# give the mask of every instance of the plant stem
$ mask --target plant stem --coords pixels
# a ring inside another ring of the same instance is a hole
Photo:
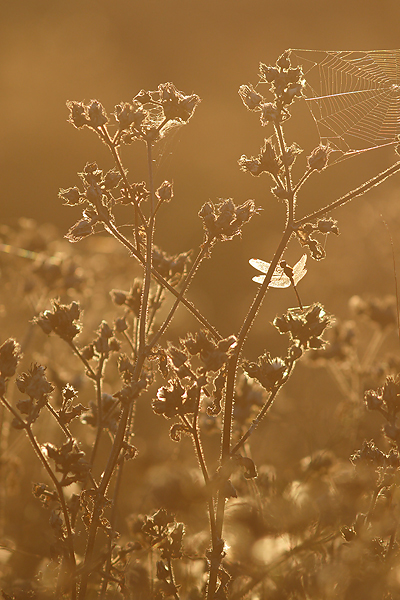
[[[374,187],[386,180],[386,179],[400,170],[400,160],[390,167],[356,188],[330,204],[294,222],[292,226],[296,229],[306,223],[324,216],[329,212],[345,204],[356,197],[362,195]]]
[[[179,300],[210,333],[214,339],[219,340],[223,338],[217,331],[197,309],[194,305],[183,296]],[[122,243],[144,266],[145,263],[145,259],[135,248],[118,230],[113,223],[109,222],[110,223],[104,224],[107,231]],[[180,296],[179,292],[166,280],[160,275],[154,267],[152,267],[151,273],[159,283],[169,291],[178,299]]]
[[[279,262],[291,236],[292,230],[289,222],[282,235],[282,237],[263,282],[260,287],[258,292],[254,299],[240,330],[236,348],[228,363],[227,379],[225,397],[225,401],[223,417],[223,427],[221,441],[221,463],[223,464],[230,456],[231,452],[230,448],[231,438],[232,422],[233,402],[237,367],[243,346],[250,329],[261,305],[276,267]],[[216,537],[217,543],[222,537],[222,531],[224,518],[225,500],[223,490],[221,485],[218,495],[216,514]],[[215,592],[219,565],[217,559],[211,562],[209,584],[207,594],[207,600],[212,600]],[[212,551],[217,552],[217,548],[214,546]]]
[[[149,348],[153,348],[163,334],[166,330],[171,321],[191,282],[200,264],[208,252],[211,242],[208,240],[201,249],[192,265],[185,279],[181,289],[171,309],[163,324],[154,336],[149,344]]]

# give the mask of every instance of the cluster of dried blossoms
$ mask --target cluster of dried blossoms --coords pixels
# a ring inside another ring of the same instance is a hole
[[[47,483],[35,483],[33,493],[49,511],[54,540],[50,555],[58,567],[55,596],[84,599],[98,593],[105,600],[110,587],[121,598],[239,598],[252,591],[278,598],[296,589],[299,597],[317,597],[322,591],[311,577],[304,577],[307,562],[324,574],[314,549],[324,547],[325,556],[340,550],[339,535],[346,545],[376,540],[372,507],[368,513],[358,512],[349,524],[343,525],[343,511],[324,512],[317,488],[334,504],[333,486],[324,486],[336,460],[314,454],[303,467],[304,480],[277,491],[274,473],[263,465],[257,470],[248,442],[304,354],[312,361],[347,361],[352,352],[353,328],[337,324],[332,330],[332,342],[328,347],[322,337],[333,321],[318,302],[275,317],[274,327],[289,339],[285,355],[274,357],[268,349],[255,360],[242,359],[245,342],[268,288],[283,272],[293,285],[293,270],[281,258],[292,234],[317,260],[326,255],[320,237],[339,233],[337,223],[327,213],[357,195],[358,190],[302,219],[296,219],[297,194],[310,175],[327,168],[331,147],[321,144],[307,156],[304,174],[296,184],[291,169],[302,151],[296,143],[287,146],[283,130],[292,103],[302,96],[306,85],[302,69],[291,65],[290,52],[283,53],[274,66],[260,65],[260,81],[272,96],[272,102],[251,85],[241,86],[239,93],[247,109],[259,115],[262,126],[272,128],[272,135],[265,139],[257,156],[239,158],[240,169],[257,177],[265,173],[272,180],[271,193],[287,204],[286,222],[282,238],[262,278],[246,318],[236,332],[223,338],[185,295],[202,260],[209,257],[215,244],[241,235],[244,227],[258,211],[252,199],[237,205],[230,198],[204,204],[199,212],[205,236],[196,256],[191,250],[171,256],[153,243],[159,208],[173,199],[173,183],[165,181],[156,187],[152,165],[153,147],[177,125],[189,122],[200,100],[196,94],[186,95],[167,82],[153,91],[140,91],[131,101],[118,104],[110,116],[99,102],[68,102],[71,123],[77,128],[89,127],[110,150],[115,166],[105,173],[95,162],[87,163],[79,175],[82,185],[60,190],[60,198],[69,206],[82,206],[82,214],[65,236],[74,243],[102,230],[114,237],[142,267],[142,277],[127,279],[125,289],[109,289],[117,315],[112,321],[101,317],[96,331],[88,338],[79,301],[52,300],[51,308],[39,311],[34,321],[46,335],[60,338],[80,362],[92,388],[86,407],[79,401],[80,391],[73,384],[48,381],[45,367],[35,363],[15,381],[22,398],[14,402],[7,398],[7,386],[21,359],[21,348],[10,338],[0,348],[0,394],[3,405],[11,412],[13,428],[24,431],[47,474]],[[183,437],[191,438],[202,477],[200,500],[210,529],[201,552],[185,533],[185,527],[165,505],[131,519],[130,539],[119,545],[116,519],[118,499],[127,462],[141,455],[134,445],[135,409],[139,397],[149,397],[153,413],[168,420],[171,440],[184,443]],[[383,492],[389,505],[397,485],[400,395],[398,379],[389,378],[381,389],[365,394],[368,408],[379,412],[387,421],[384,431],[393,448],[386,454],[369,442],[352,457],[353,465],[372,464],[375,475],[368,490],[375,503]],[[278,570],[276,576],[262,564],[230,559],[226,552],[225,521],[254,528],[254,542],[288,533],[295,535],[299,545],[285,554],[286,571]],[[131,181],[121,159],[121,148],[138,140],[146,147],[149,169],[146,181]],[[200,322],[199,330],[184,334],[178,342],[164,344],[164,335],[180,303]],[[73,264],[68,271],[43,264],[38,272],[43,281],[62,280],[64,288],[79,290],[83,275]],[[44,412],[48,412],[64,438],[60,441],[39,440],[42,434],[37,426]],[[124,235],[113,211],[119,203],[132,208],[131,236]],[[378,545],[382,556],[396,552],[394,527],[380,534],[391,540]],[[211,432],[221,437],[216,454],[210,459],[204,451],[205,439]],[[359,311],[384,319],[384,308],[359,303]],[[94,430],[93,444],[85,444],[82,425]],[[241,497],[243,514],[228,512]],[[310,511],[301,506],[300,497],[310,499]],[[154,575],[151,580],[147,559],[154,562]],[[164,302],[169,295],[174,300],[171,307]],[[38,593],[49,593],[45,582]],[[55,401],[56,383],[61,396]],[[86,344],[77,341],[86,334]],[[291,560],[296,553],[304,559]]]

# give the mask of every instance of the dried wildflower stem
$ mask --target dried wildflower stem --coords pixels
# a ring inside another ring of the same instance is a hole
[[[294,195],[296,195],[298,191],[302,186],[308,178],[315,170],[309,167],[302,176],[296,185],[294,186],[293,191]]]
[[[133,342],[129,335],[124,331],[123,330],[122,334],[125,339],[130,347],[132,351],[132,355],[135,357],[137,353]]]
[[[146,347],[146,338],[149,298],[152,268],[153,241],[155,221],[154,213],[155,199],[152,155],[152,146],[151,142],[147,142],[147,152],[148,170],[150,197],[150,214],[149,223],[146,232],[146,257],[144,277],[139,319],[139,353],[145,353]]]
[[[65,526],[67,533],[65,540],[68,548],[68,571],[67,576],[74,578],[74,574],[76,570],[76,562],[73,542],[72,529],[69,516],[68,509],[66,505],[63,489],[53,471],[42,451],[35,437],[29,424],[26,423],[9,403],[4,396],[0,396],[3,403],[18,421],[24,424],[24,428],[34,450],[49,476],[56,489],[64,519]],[[71,597],[74,600],[76,597],[76,584],[72,584]]]
[[[46,407],[52,415],[62,430],[67,439],[72,438],[71,432],[69,430],[66,426],[67,425],[63,424],[58,414],[54,408],[53,408],[49,402],[46,402]]]
[[[281,384],[272,391],[270,396],[261,409],[247,430],[242,436],[236,444],[232,447],[231,451],[231,455],[234,455],[245,443],[250,436],[258,426],[268,411],[282,386],[286,383],[292,371],[294,365],[294,361],[289,367],[289,370]]]
[[[29,425],[25,429],[29,439],[37,455],[55,486],[60,503],[64,519],[65,527],[67,532],[67,536],[65,540],[67,544],[69,558],[66,572],[65,574],[68,579],[72,577],[73,578],[76,570],[76,562],[73,541],[73,534],[68,509],[66,505],[63,489],[50,466],[39,445]],[[71,594],[71,598],[74,600],[76,597],[76,585],[74,579],[73,580]],[[60,591],[62,583],[60,577],[57,586],[57,591]]]
[[[280,260],[292,233],[292,229],[289,222],[288,222],[264,280],[260,287],[258,292],[254,299],[247,315],[241,327],[238,337],[236,348],[228,363],[224,410],[223,417],[223,426],[221,442],[221,463],[227,460],[231,454],[231,437],[233,405],[237,366],[245,340],[257,314],[266,293],[273,274]],[[207,600],[211,600],[214,596],[217,580],[219,566],[221,558],[221,551],[213,544],[213,552],[216,556],[218,551],[220,557],[218,562],[216,558],[211,563],[210,570],[209,583],[207,593]],[[225,499],[222,487],[219,491],[216,512],[216,540],[221,539],[224,518],[225,506]]]
[[[163,290],[162,286],[158,283],[158,288],[150,311],[149,313],[146,334],[149,335],[151,331],[157,311],[160,305]]]
[[[191,425],[186,416],[182,416],[182,419],[191,434],[196,454],[207,490],[209,490],[210,480],[207,467],[205,461],[204,454],[200,438],[198,427],[198,417],[200,402],[200,396],[198,402],[197,402],[193,418],[193,422]],[[207,491],[207,500],[211,534],[213,542],[216,542],[216,527],[212,494]]]
[[[183,296],[179,300],[210,333],[214,339],[219,340],[223,338],[217,331],[197,309],[194,305]],[[145,263],[145,259],[135,248],[118,230],[113,223],[109,222],[105,225],[106,230],[124,245],[139,261],[143,266]],[[177,298],[180,296],[180,293],[166,280],[160,275],[154,267],[152,267],[152,274],[157,281]]]
[[[132,410],[131,404],[123,404],[120,418],[112,447],[108,459],[107,463],[99,484],[88,535],[84,563],[84,570],[78,596],[79,600],[84,600],[86,595],[87,585],[91,570],[92,558],[98,526],[103,507],[103,500],[115,468],[118,462],[126,433],[128,423]],[[146,356],[144,351],[140,351],[136,363],[132,381],[139,381]]]
[[[288,164],[286,158],[287,152],[282,126],[277,120],[274,124],[274,127],[278,140],[280,150],[284,166],[285,177],[286,185],[286,190],[288,194],[288,218],[289,222],[292,222],[294,218],[294,195],[292,190],[292,186],[290,168]]]
[[[209,238],[202,247],[197,256],[184,280],[182,287],[172,307],[171,308],[169,313],[161,326],[150,342],[149,347],[150,348],[154,347],[155,345],[166,330],[170,323],[190,284],[202,261],[207,254],[212,243]]]
[[[175,600],[179,600],[179,596],[177,590],[175,582],[171,560],[171,559],[168,555],[167,560],[167,565],[169,573],[170,579],[170,583],[174,591],[173,592],[173,596]]]
[[[324,216],[332,210],[345,204],[354,198],[362,195],[374,187],[378,185],[397,172],[400,171],[400,160],[393,165],[361,185],[325,207],[314,212],[294,222],[292,227],[297,228],[308,222]]]
[[[139,218],[144,226],[146,226],[146,220],[137,201],[131,194],[131,187],[128,180],[125,169],[124,169],[119,155],[118,146],[119,141],[117,132],[116,136],[112,140],[106,127],[102,125],[101,129],[103,134],[99,134],[101,138],[109,148],[113,156],[115,163],[123,181],[125,186],[126,193],[134,206],[135,214],[135,238],[138,251],[140,247],[139,225],[138,222]]]
[[[85,554],[84,565],[84,573],[81,581],[78,598],[80,600],[84,600],[86,595],[87,585],[91,570],[92,558],[99,521],[103,507],[103,500],[111,478],[118,460],[125,434],[127,421],[129,416],[129,411],[130,407],[125,405],[123,408],[117,430],[105,470],[102,477],[97,491],[97,495],[90,525]]]
[[[96,392],[97,414],[98,419],[96,436],[92,451],[90,458],[90,464],[93,465],[95,458],[99,445],[104,425],[103,415],[102,398],[102,388],[103,370],[105,363],[105,357],[102,352],[96,371],[95,381],[96,387]]]
[[[83,356],[77,347],[72,340],[65,340],[72,349],[73,351],[79,358],[87,369],[87,373],[89,374],[90,378],[96,380],[96,374],[88,362]]]
[[[111,578],[110,571],[112,563],[112,540],[111,535],[108,539],[108,548],[107,555],[103,577],[102,585],[100,595],[100,600],[104,600],[106,596],[108,584]],[[117,507],[117,500],[119,493],[122,481],[123,468],[124,464],[122,461],[118,466],[118,470],[116,478],[111,512],[110,519],[110,524],[113,531],[117,514],[116,505]]]

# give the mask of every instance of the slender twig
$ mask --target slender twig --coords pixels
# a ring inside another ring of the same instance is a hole
[[[364,194],[371,189],[386,180],[386,179],[400,170],[400,160],[390,167],[356,188],[330,204],[296,221],[293,225],[296,229],[297,228],[306,223],[324,216],[332,210],[341,206],[353,199]]]
[[[298,191],[302,186],[308,178],[314,171],[316,170],[309,167],[301,177],[293,189],[294,194],[296,195]]]
[[[279,391],[282,387],[287,381],[295,363],[292,363],[289,368],[289,371],[284,380],[280,385],[273,390],[270,395],[268,399],[263,406],[246,431],[232,448],[229,454],[234,455],[242,447],[258,426],[272,405]]]
[[[123,461],[118,465],[118,469],[116,478],[110,520],[109,518],[112,532],[114,532],[117,513],[117,498],[121,487],[122,481],[123,469],[124,463]],[[108,539],[108,546],[107,557],[104,570],[103,579],[100,595],[100,600],[104,600],[106,596],[108,584],[110,580],[110,571],[112,564],[112,546],[113,540],[111,534]]]
[[[76,569],[76,562],[73,541],[73,534],[68,511],[62,487],[40,447],[33,433],[30,425],[23,420],[11,404],[7,400],[4,396],[1,396],[1,400],[6,407],[21,424],[25,430],[29,440],[36,454],[44,467],[55,487],[57,491],[57,495],[60,502],[61,508],[63,514],[66,531],[67,534],[65,540],[68,550],[69,564],[68,575],[74,577],[74,573]],[[76,585],[74,582],[71,589],[72,599],[76,599]]]
[[[280,242],[276,251],[264,280],[260,287],[258,292],[255,297],[240,330],[235,351],[230,358],[228,363],[224,410],[223,417],[223,425],[221,441],[221,463],[229,458],[231,452],[230,448],[231,438],[233,403],[237,367],[241,352],[249,331],[261,305],[276,267],[280,260],[288,242],[291,236],[292,231],[288,224],[284,231]],[[216,527],[217,541],[221,538],[224,518],[225,504],[225,498],[221,488],[218,495],[216,514]],[[207,600],[212,600],[215,589],[217,580],[217,575],[219,566],[216,560],[211,563]]]
[[[73,351],[79,358],[85,366],[87,370],[87,372],[90,376],[92,379],[96,380],[96,374],[88,362],[83,356],[80,351],[77,347],[72,340],[66,340],[68,344],[72,349]]]
[[[214,339],[219,340],[223,338],[218,332],[196,308],[192,303],[183,296],[180,300],[193,315],[210,333]],[[135,248],[118,230],[113,223],[110,222],[105,225],[106,230],[123,244],[144,266],[145,263],[145,259]],[[152,274],[158,282],[176,297],[180,297],[179,292],[164,278],[160,275],[154,267],[152,267]]]
[[[163,335],[171,321],[189,286],[200,264],[208,252],[211,244],[209,239],[203,246],[199,252],[188,273],[184,281],[181,289],[163,324],[161,326],[150,342],[149,348],[153,348],[160,338]]]
[[[103,370],[106,360],[103,352],[100,356],[99,362],[96,371],[95,384],[96,382],[96,392],[97,414],[97,425],[96,436],[94,444],[92,450],[90,458],[90,464],[93,465],[98,449],[100,441],[104,426],[103,416],[102,395],[102,388]]]

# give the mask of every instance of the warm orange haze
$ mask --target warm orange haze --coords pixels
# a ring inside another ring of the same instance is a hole
[[[45,1],[4,4],[0,41],[1,90],[0,349],[0,595],[6,600],[279,600],[396,600],[400,597],[399,496],[400,450],[399,266],[400,98],[399,2],[214,1],[84,2],[56,3]]]

